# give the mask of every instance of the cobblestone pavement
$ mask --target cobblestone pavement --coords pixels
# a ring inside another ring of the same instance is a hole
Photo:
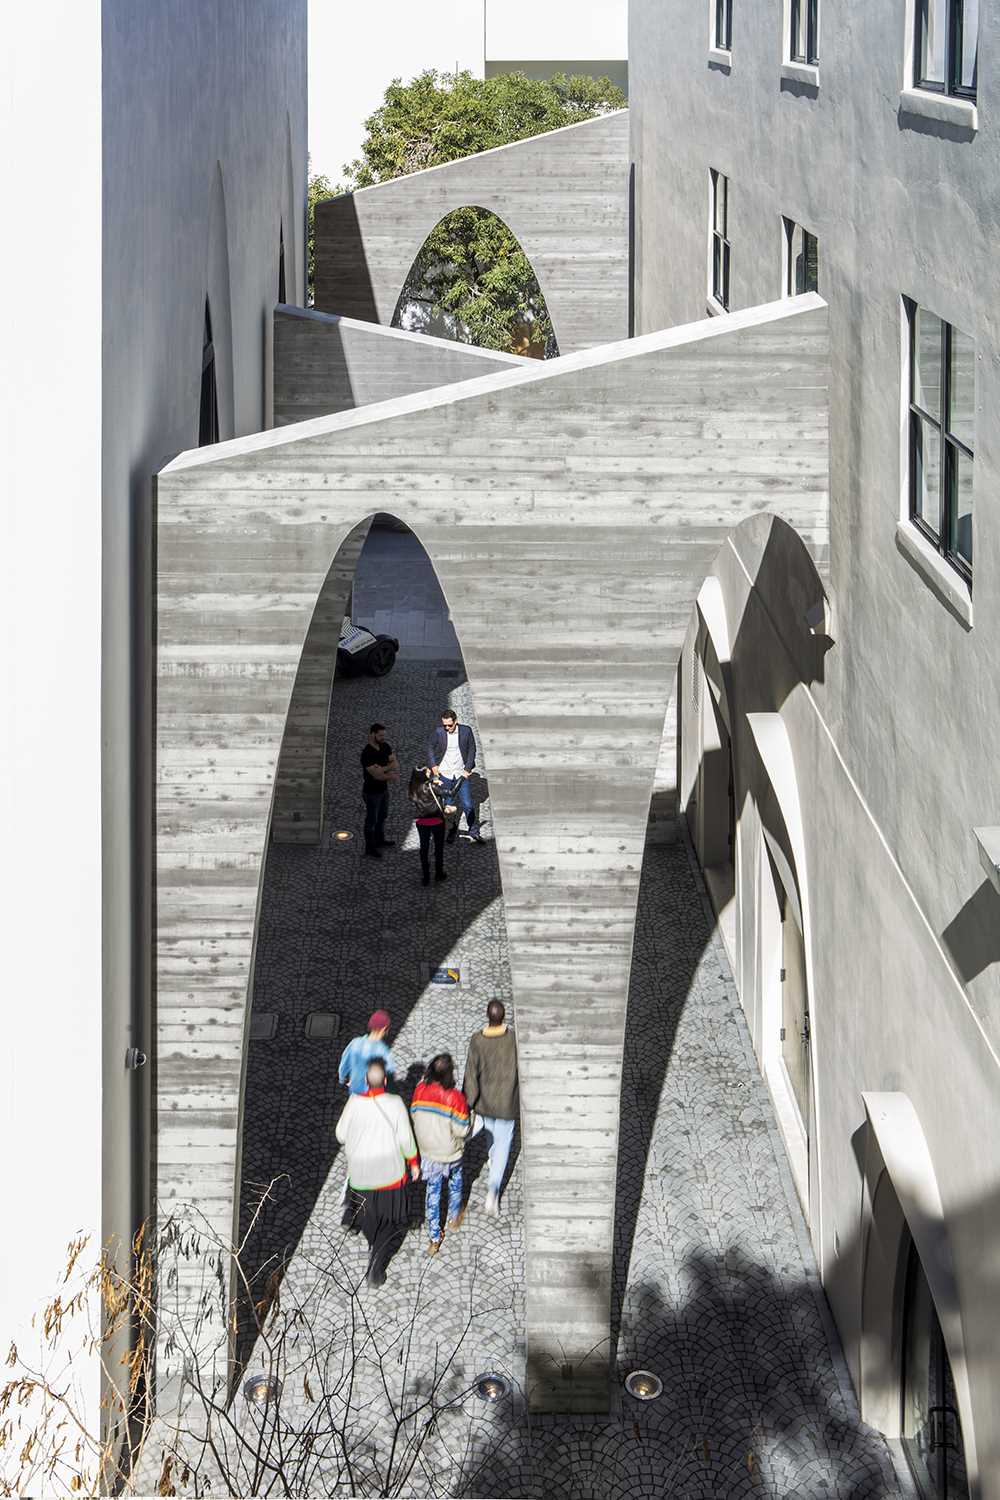
[[[345,1097],[335,1081],[340,1050],[377,1005],[390,1009],[404,1095],[433,1051],[448,1047],[463,1064],[467,1040],[495,994],[513,1011],[494,850],[459,843],[448,850],[448,883],[424,891],[403,790],[395,788],[387,833],[400,841],[379,863],[361,859],[360,751],[368,721],[382,719],[405,769],[418,758],[444,700],[474,723],[471,695],[457,661],[428,654],[449,637],[439,594],[410,537],[374,535],[359,565],[355,615],[380,611],[380,627],[403,633],[391,610],[392,561],[404,568],[409,604],[430,617],[419,648],[385,679],[337,682],[331,716],[326,829],[321,848],[272,847],[265,879],[253,1014],[278,1016],[274,1039],[252,1041],[248,1065],[243,1167],[244,1228],[256,1185],[280,1178],[248,1247],[250,1260],[287,1259],[283,1298],[300,1297],[318,1334],[342,1345],[348,1327],[370,1318],[385,1358],[380,1367],[368,1344],[355,1366],[359,1426],[371,1477],[358,1493],[546,1497],[676,1496],[696,1500],[745,1495],[856,1500],[900,1494],[884,1441],[861,1423],[829,1320],[762,1079],[696,868],[682,839],[647,845],[636,937],[623,1080],[614,1307],[618,1369],[648,1368],[664,1380],[661,1400],[644,1406],[623,1395],[608,1419],[526,1418],[519,1392],[524,1375],[522,1198],[516,1159],[498,1222],[481,1213],[483,1149],[473,1142],[469,1213],[435,1259],[428,1261],[416,1194],[412,1226],[381,1291],[361,1290],[365,1246],[339,1228],[344,1166],[331,1130]],[[453,1398],[406,1478],[388,1486],[390,1412],[405,1390],[427,1394],[435,1358],[445,1367],[437,1399]],[[465,1392],[474,1375],[489,1368],[509,1375],[514,1396],[490,1409]],[[304,1020],[313,1011],[333,1012],[340,1019],[330,1040],[308,1039]],[[430,985],[427,971],[447,964],[461,970],[460,986]],[[343,1493],[343,1471],[329,1465],[313,1493]],[[289,1389],[281,1415],[294,1426],[302,1399]],[[335,830],[352,830],[354,841],[338,845]]]

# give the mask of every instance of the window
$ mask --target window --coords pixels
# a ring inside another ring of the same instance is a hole
[[[710,172],[711,193],[711,296],[725,311],[730,309],[730,243],[728,237],[728,199],[729,179],[712,168]]]
[[[790,0],[790,13],[789,57],[791,61],[813,66],[818,65],[818,12],[819,0]]]
[[[972,536],[973,472],[975,430],[975,345],[971,338],[925,309],[908,302],[909,330],[909,464],[910,520],[971,585],[973,552]]]
[[[904,1291],[901,1430],[903,1447],[921,1495],[930,1500],[968,1500],[969,1493],[963,1439],[952,1372],[934,1302],[916,1248],[910,1243]]]
[[[286,287],[285,252],[282,222],[279,227],[278,277],[278,292],[277,299],[279,304],[287,303]]]
[[[979,0],[915,0],[914,87],[976,100],[979,14]]]
[[[731,52],[732,44],[732,0],[714,0],[713,46],[717,49]]]
[[[784,295],[791,297],[805,293],[818,291],[818,241],[815,235],[785,217],[783,221],[785,236],[785,278]]]
[[[206,298],[204,313],[204,319],[199,428],[199,447],[219,442],[219,424],[215,358],[210,307]]]

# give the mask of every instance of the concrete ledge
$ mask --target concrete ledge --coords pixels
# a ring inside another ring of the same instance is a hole
[[[896,545],[905,558],[958,620],[970,631],[973,626],[973,609],[971,591],[957,572],[931,545],[909,521],[899,521],[896,528]]]
[[[902,90],[900,94],[900,112],[952,125],[975,133],[978,129],[978,110],[975,102],[922,89],[913,88]]]
[[[731,71],[732,63],[732,54],[731,50],[711,46],[708,50],[708,64]]]
[[[784,80],[800,83],[818,89],[819,87],[819,66],[815,65],[789,61],[782,62],[780,77]]]

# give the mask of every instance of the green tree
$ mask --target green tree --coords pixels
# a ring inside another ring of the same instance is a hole
[[[365,187],[626,107],[625,96],[608,78],[558,74],[548,80],[533,80],[515,72],[481,80],[469,73],[441,74],[429,69],[405,85],[397,78],[386,89],[384,101],[365,123],[366,135],[360,158],[344,168],[349,189]],[[471,205],[448,215],[432,232],[414,263],[400,299],[400,306],[424,312],[423,325],[442,320],[457,338],[488,348],[521,353],[557,353],[545,302],[529,262],[513,234],[495,215]]]
[[[315,206],[318,201],[343,191],[341,187],[334,188],[325,175],[318,174],[308,176],[307,189],[307,303],[311,306],[314,300],[314,275],[315,267],[314,234]]]

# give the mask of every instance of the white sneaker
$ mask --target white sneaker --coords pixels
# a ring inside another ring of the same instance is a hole
[[[484,1208],[484,1212],[488,1215],[494,1217],[499,1217],[499,1202],[497,1193],[490,1190],[487,1193]]]

